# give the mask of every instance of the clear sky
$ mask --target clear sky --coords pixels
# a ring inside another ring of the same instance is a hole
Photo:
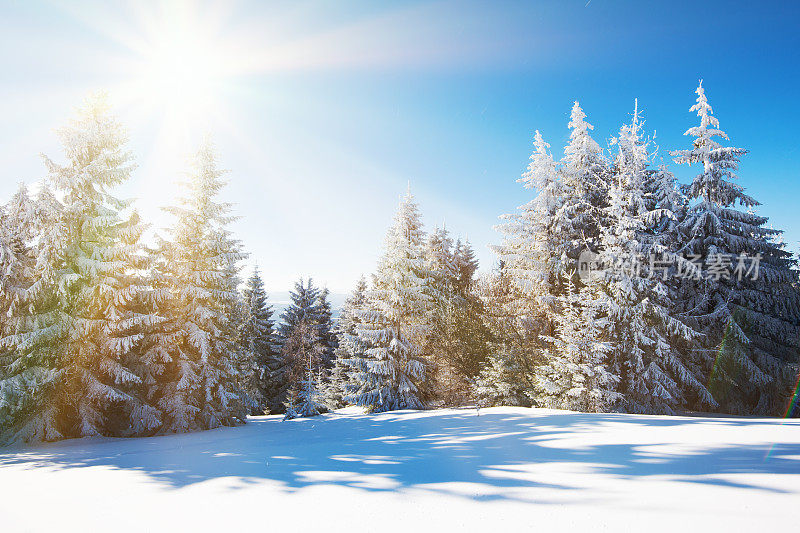
[[[270,291],[286,290],[299,275],[310,275],[336,292],[348,291],[359,274],[372,271],[398,198],[409,182],[420,203],[427,228],[445,222],[450,230],[470,239],[486,269],[495,261],[488,247],[499,239],[493,228],[499,215],[525,203],[531,195],[515,181],[527,164],[534,129],[540,129],[559,156],[568,135],[567,122],[572,101],[579,100],[595,129],[595,138],[603,147],[631,112],[636,97],[665,159],[669,150],[689,146],[683,132],[697,121],[689,112],[698,78],[703,78],[709,100],[732,144],[750,150],[741,164],[740,179],[794,250],[800,237],[800,154],[797,128],[800,73],[800,2],[633,2],[598,0],[539,2],[309,2],[305,1],[171,2],[43,2],[0,0],[0,202],[7,199],[19,181],[34,182],[45,174],[39,153],[61,157],[54,131],[90,91],[106,88],[129,132],[139,168],[120,194],[137,197],[139,209],[157,228],[169,222],[158,208],[172,202],[187,154],[208,129],[213,132],[223,166],[231,171],[225,198],[237,204],[235,230],[262,269]],[[684,182],[697,170],[670,166]]]

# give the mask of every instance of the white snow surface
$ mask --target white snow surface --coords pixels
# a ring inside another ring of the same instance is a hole
[[[134,439],[84,439],[0,450],[0,519],[3,531],[235,531],[239,530],[290,531],[514,531],[533,528],[543,531],[738,531],[796,527],[800,487],[800,420],[677,417],[605,414],[504,407],[487,409],[401,411],[365,416],[356,407],[313,418],[282,422],[280,416],[253,417],[245,426],[194,433]]]

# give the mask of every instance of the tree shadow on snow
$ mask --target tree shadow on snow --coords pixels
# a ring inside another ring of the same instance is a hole
[[[716,477],[736,473],[779,474],[800,474],[800,443],[720,446],[686,440],[679,449],[672,445],[662,448],[644,435],[660,427],[698,424],[715,429],[752,430],[761,424],[773,427],[776,422],[753,419],[715,419],[587,414],[519,409],[519,413],[468,410],[396,412],[373,415],[333,414],[284,422],[277,416],[253,418],[246,426],[195,433],[136,439],[82,439],[0,452],[0,466],[45,467],[59,469],[101,466],[140,471],[174,489],[226,476],[240,481],[234,488],[262,481],[276,482],[287,492],[317,485],[339,485],[367,491],[390,491],[412,487],[480,500],[507,499],[537,503],[537,494],[552,496],[552,489],[581,493],[583,478],[570,475],[565,482],[546,470],[551,464],[556,471],[568,462],[570,472],[630,479],[664,476],[666,480],[780,492],[788,492],[774,487],[749,485]],[[591,442],[591,432],[603,429],[599,443],[582,447],[561,440],[578,436]],[[540,493],[530,488],[551,489]]]

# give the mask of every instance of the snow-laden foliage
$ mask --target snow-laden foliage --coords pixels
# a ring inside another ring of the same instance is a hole
[[[131,154],[126,149],[127,134],[109,111],[102,94],[87,101],[76,118],[58,132],[66,159],[62,165],[45,156],[44,160],[49,172],[46,183],[57,192],[60,202],[46,188],[38,202],[43,214],[34,217],[26,199],[18,196],[18,213],[27,219],[17,222],[12,242],[16,242],[19,268],[34,268],[33,275],[21,286],[15,275],[11,279],[11,305],[7,310],[8,332],[1,345],[12,354],[3,376],[0,410],[8,424],[3,426],[13,440],[52,440],[68,436],[95,436],[158,428],[161,416],[138,395],[141,378],[134,370],[142,327],[155,320],[151,315],[137,313],[135,307],[146,288],[143,277],[143,247],[140,240],[144,227],[128,201],[118,199],[109,191],[127,181],[134,167]],[[45,224],[35,248],[35,266],[21,256],[28,254],[34,218]]]
[[[471,384],[489,355],[489,332],[483,320],[483,306],[479,298],[474,294],[475,282],[474,276],[478,266],[471,245],[458,239],[454,244],[448,231],[443,227],[434,230],[425,243],[424,254],[429,283],[427,289],[431,302],[425,320],[427,327],[424,350],[430,362],[429,375],[423,391],[426,398],[439,401],[447,405],[458,405],[472,400]]]
[[[317,319],[318,334],[323,347],[323,352],[321,356],[321,363],[326,371],[330,370],[334,363],[336,349],[338,340],[334,331],[333,316],[332,306],[329,297],[330,292],[326,286],[320,291],[317,303],[318,315]]]
[[[317,388],[318,379],[314,375],[313,369],[309,366],[303,380],[301,381],[299,395],[299,404],[296,412],[299,417],[308,417],[318,415],[323,408],[319,400],[319,394]]]
[[[754,208],[759,205],[735,180],[740,158],[747,150],[721,145],[718,139],[729,139],[716,119],[700,82],[695,105],[689,110],[697,113],[700,123],[686,131],[685,135],[693,137],[692,148],[673,152],[676,163],[701,166],[701,171],[686,188],[686,195],[694,201],[680,227],[686,239],[686,252],[706,259],[702,274],[688,287],[686,307],[693,310],[705,339],[702,348],[706,356],[706,369],[715,398],[731,413],[769,413],[785,409],[786,400],[796,382],[797,368],[786,363],[797,363],[800,346],[800,294],[797,289],[796,261],[779,240],[782,232],[767,226],[768,219],[755,213]],[[755,256],[759,258],[756,272]]]
[[[251,414],[262,414],[266,406],[266,399],[272,373],[279,363],[279,351],[276,347],[272,306],[268,304],[267,296],[261,275],[255,267],[243,291],[244,315],[239,331],[240,337],[239,342],[242,353],[242,360],[240,364],[240,372],[244,390],[256,405],[251,410]]]
[[[279,330],[280,353],[276,364],[270,371],[266,396],[268,408],[273,412],[279,412],[285,406],[290,389],[299,385],[303,375],[306,362],[305,353],[314,353],[312,367],[316,373],[321,373],[332,367],[333,350],[335,350],[336,340],[333,330],[331,307],[327,299],[328,293],[327,289],[318,289],[310,278],[305,283],[302,278],[297,282],[291,294],[291,303],[282,315]]]
[[[238,263],[245,257],[238,242],[226,227],[235,218],[230,215],[230,204],[215,200],[225,183],[223,170],[218,168],[216,155],[210,142],[206,141],[194,157],[185,187],[186,194],[177,206],[167,209],[175,218],[175,224],[169,231],[171,239],[162,241],[158,263],[155,267],[158,284],[154,297],[159,313],[167,319],[152,332],[148,354],[154,361],[161,361],[164,369],[150,395],[163,414],[163,430],[173,432],[188,431],[235,424],[243,420],[249,408],[244,404],[237,364],[239,357],[238,324],[232,319],[240,306]]]
[[[409,408],[421,408],[423,404],[419,392],[420,383],[425,379],[425,365],[421,348],[426,329],[422,322],[431,300],[427,292],[428,283],[423,252],[423,233],[418,208],[410,192],[403,197],[387,236],[384,254],[373,277],[373,282],[363,309],[358,312],[360,323],[357,327],[358,338],[366,347],[362,356],[348,360],[354,370],[353,375],[358,388],[345,399],[350,402],[367,407],[375,412]]]
[[[565,273],[574,270],[575,262],[582,250],[597,250],[599,246],[600,228],[605,215],[610,168],[601,148],[589,133],[593,128],[579,104],[575,102],[569,117],[570,138],[561,160],[555,161],[549,147],[538,130],[535,134],[532,153],[527,169],[519,180],[528,189],[536,192],[534,198],[519,208],[518,214],[504,215],[506,223],[498,227],[503,236],[503,243],[495,248],[501,260],[499,274],[508,285],[505,294],[500,296],[506,308],[500,311],[496,301],[487,302],[496,315],[509,315],[515,326],[495,322],[495,336],[502,339],[503,346],[497,351],[516,358],[515,366],[526,375],[527,387],[536,381],[534,370],[541,362],[548,347],[545,340],[554,334],[565,289]]]
[[[306,282],[302,278],[296,282],[293,290],[290,294],[291,302],[284,312],[281,317],[281,323],[278,330],[281,338],[285,339],[291,336],[292,330],[299,324],[303,324],[308,325],[310,329],[315,330],[320,320],[320,308],[319,304],[320,294],[320,289],[315,286],[311,277]]]
[[[692,109],[700,123],[686,131],[692,147],[673,152],[674,161],[701,169],[689,185],[681,187],[644,134],[638,108],[605,152],[591,136],[593,127],[576,101],[569,116],[569,139],[560,159],[537,130],[528,166],[519,181],[534,195],[515,214],[504,216],[497,269],[476,279],[478,264],[471,246],[441,227],[426,236],[412,195],[403,197],[371,283],[361,279],[335,325],[328,291],[301,279],[276,334],[261,277],[255,271],[240,292],[239,265],[245,254],[229,229],[231,206],[217,199],[225,181],[212,146],[206,142],[194,157],[183,200],[171,209],[175,224],[151,248],[142,243],[146,228],[129,202],[113,193],[131,177],[134,167],[125,132],[101,97],[91,99],[60,133],[65,161],[44,158],[47,176],[32,195],[24,185],[0,209],[0,439],[33,441],[78,436],[131,436],[196,430],[239,423],[247,415],[286,410],[288,419],[354,403],[379,411],[443,404],[540,405],[592,411],[619,410],[656,413],[696,410],[767,414],[792,412],[792,396],[800,369],[800,288],[796,260],[735,177],[745,149],[728,147],[701,83]],[[581,252],[590,252],[592,275],[584,276]]]
[[[352,374],[352,366],[359,364],[353,360],[364,358],[366,347],[358,336],[357,329],[361,321],[358,317],[359,310],[364,308],[368,289],[365,277],[361,276],[352,292],[345,301],[336,324],[335,332],[338,342],[335,352],[335,362],[323,389],[322,396],[324,404],[330,409],[337,409],[343,407],[347,404],[346,397],[357,389],[357,385]]]
[[[501,352],[495,355],[490,356],[473,383],[478,405],[482,407],[499,406],[518,406],[531,407],[531,392],[533,388],[533,382],[528,372],[519,364],[520,358],[511,353]]]
[[[285,419],[314,416],[320,413],[324,408],[319,396],[318,388],[320,363],[324,354],[325,347],[318,335],[317,325],[301,319],[292,329],[290,337],[284,339],[283,355],[295,361],[295,365],[301,373],[290,385],[284,401]]]
[[[560,301],[561,312],[556,317],[555,335],[544,339],[551,344],[545,352],[545,363],[538,367],[536,373],[535,402],[547,407],[593,412],[606,412],[612,409],[621,396],[616,390],[619,378],[608,365],[608,356],[613,347],[607,342],[601,341],[603,328],[608,322],[597,318],[597,310],[593,304],[586,304],[589,289],[575,289],[572,273],[564,273],[566,289]]]
[[[509,222],[498,227],[504,237],[504,244],[495,248],[504,264],[504,273],[509,276],[520,291],[533,297],[535,306],[542,309],[552,308],[555,296],[559,293],[562,274],[578,235],[573,235],[573,227],[568,210],[563,209],[565,198],[559,167],[549,151],[550,145],[545,142],[537,129],[534,139],[534,148],[527,170],[518,181],[523,182],[526,189],[538,191],[533,199],[519,208],[520,213],[502,216]]]
[[[659,262],[671,265],[677,260],[664,245],[649,238],[647,228],[657,221],[674,217],[667,207],[646,200],[646,185],[651,157],[648,141],[641,134],[642,125],[637,105],[630,124],[624,125],[615,141],[618,149],[605,219],[607,223],[601,230],[599,262],[603,270],[595,274],[590,282],[592,306],[599,310],[605,321],[605,338],[612,343],[612,353],[609,368],[619,379],[619,391],[626,411],[641,412],[671,412],[676,407],[686,404],[682,391],[691,391],[702,397],[702,407],[716,407],[715,403],[706,389],[691,374],[682,363],[677,341],[695,342],[700,336],[675,316],[668,280],[652,269],[645,257],[659,258]]]
[[[0,396],[0,428],[13,428],[25,415],[25,411],[35,408],[36,377],[42,372],[28,370],[25,366],[32,360],[25,358],[18,342],[11,336],[21,324],[22,316],[33,311],[28,306],[34,295],[30,287],[34,284],[37,274],[37,251],[35,240],[49,218],[58,213],[58,205],[49,190],[43,190],[39,202],[31,198],[25,185],[22,184],[6,206],[0,206],[0,340]]]
[[[767,219],[754,213],[757,202],[733,181],[743,149],[723,147],[717,140],[725,137],[700,86],[694,111],[701,123],[685,132],[694,139],[692,149],[673,152],[676,162],[702,165],[702,171],[689,186],[681,188],[664,164],[656,164],[657,148],[643,136],[638,110],[613,141],[614,157],[606,156],[588,134],[592,127],[576,102],[569,121],[570,138],[561,161],[555,162],[540,134],[535,135],[533,156],[522,181],[538,194],[502,225],[503,243],[496,248],[501,260],[498,272],[482,285],[485,319],[493,335],[494,356],[476,381],[476,387],[490,403],[505,395],[506,401],[520,402],[512,392],[522,390],[535,403],[593,410],[604,409],[665,413],[684,409],[717,410],[736,413],[785,413],[798,372],[800,332],[800,298],[795,261],[780,242],[780,231],[767,227]],[[595,405],[566,392],[584,390],[564,385],[587,377],[587,369],[570,363],[589,341],[601,343],[588,351],[594,364],[602,366],[606,400]],[[588,266],[595,275],[565,278],[565,271]],[[583,250],[589,263],[575,264]],[[578,320],[583,331],[568,322]],[[587,325],[587,313],[596,323]]]
[[[569,143],[566,145],[560,167],[562,196],[560,208],[561,227],[567,232],[568,254],[574,261],[582,250],[588,248],[596,251],[599,244],[599,238],[607,204],[610,177],[609,166],[601,148],[588,132],[595,127],[586,121],[586,115],[576,100],[572,108],[568,126],[571,130]]]

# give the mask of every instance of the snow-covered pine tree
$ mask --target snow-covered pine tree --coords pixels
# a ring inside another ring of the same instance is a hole
[[[323,408],[319,401],[319,394],[317,390],[317,385],[318,381],[316,376],[312,367],[312,358],[309,357],[304,377],[301,382],[298,397],[298,406],[296,411],[298,416],[303,417],[310,417],[319,415],[322,408]]]
[[[48,184],[44,181],[31,210],[27,190],[20,190],[6,207],[0,223],[1,240],[3,248],[0,307],[4,319],[0,324],[0,429],[0,440],[54,440],[62,437],[56,423],[58,409],[46,403],[59,376],[55,354],[46,349],[42,334],[35,330],[47,327],[47,322],[34,320],[36,314],[56,313],[56,302],[50,279],[64,240],[59,233],[61,227],[55,224],[60,216],[62,206],[53,194]],[[14,434],[27,419],[32,420],[26,431]]]
[[[456,289],[464,293],[470,293],[475,288],[476,280],[475,276],[479,268],[479,264],[471,244],[468,240],[462,241],[459,237],[456,241],[453,248],[453,262],[456,274],[455,279]]]
[[[521,208],[518,214],[503,216],[508,221],[497,228],[503,235],[503,243],[495,248],[501,262],[501,274],[509,282],[506,300],[517,327],[502,329],[513,336],[501,341],[496,352],[521,358],[514,366],[532,371],[542,358],[542,336],[553,335],[558,309],[558,298],[563,292],[563,274],[584,248],[597,250],[603,210],[606,204],[608,165],[599,146],[588,133],[594,127],[585,121],[586,114],[575,101],[568,126],[572,131],[561,161],[555,162],[540,132],[536,131],[533,150],[528,167],[520,180],[527,188],[537,190],[537,195]],[[526,381],[534,380],[532,373]]]
[[[13,316],[18,306],[23,303],[25,290],[34,281],[35,251],[34,240],[39,229],[39,216],[35,203],[29,196],[27,187],[21,183],[17,191],[6,206],[0,206],[0,316]],[[0,339],[3,335],[3,326],[10,328],[10,321],[2,321],[0,325]]]
[[[8,319],[14,323],[14,333],[2,341],[19,356],[10,367],[11,378],[27,392],[26,402],[19,407],[11,428],[15,440],[51,440],[67,436],[84,436],[129,434],[131,429],[154,428],[160,424],[159,414],[136,393],[141,379],[131,368],[141,336],[139,330],[150,318],[133,311],[133,305],[143,290],[141,234],[144,228],[134,213],[130,214],[130,202],[117,199],[108,190],[127,181],[134,167],[130,153],[125,149],[126,133],[110,112],[103,95],[89,99],[69,125],[59,131],[67,163],[61,166],[45,156],[49,181],[63,199],[57,208],[52,196],[44,198],[50,212],[48,226],[39,236],[35,282],[26,291],[24,308]]]
[[[135,351],[128,358],[130,368],[140,379],[135,388],[137,394],[149,405],[153,406],[159,414],[159,424],[150,423],[145,417],[133,418],[130,430],[133,435],[142,436],[152,435],[162,430],[163,420],[156,396],[158,390],[157,383],[164,372],[169,358],[165,351],[157,348],[172,347],[173,338],[166,338],[163,333],[168,322],[166,302],[162,302],[164,280],[157,268],[161,260],[158,247],[146,246],[143,259],[143,289],[130,304],[134,313],[145,318],[137,329],[140,336],[140,340]]]
[[[431,302],[424,320],[428,325],[423,348],[428,357],[428,375],[419,392],[421,399],[428,402],[434,401],[452,404],[453,396],[451,375],[447,360],[447,336],[450,332],[448,327],[452,322],[453,310],[463,303],[454,292],[457,275],[454,259],[453,241],[444,225],[433,230],[423,244],[424,274],[427,278],[426,292]]]
[[[483,322],[488,330],[490,338],[489,345],[490,355],[474,382],[474,392],[482,405],[507,405],[530,406],[530,399],[525,392],[533,390],[535,379],[534,372],[537,366],[542,364],[542,349],[544,345],[539,333],[532,328],[528,315],[520,313],[520,308],[516,303],[525,298],[505,272],[504,263],[501,261],[497,269],[481,278],[476,285],[476,292],[480,300]]]
[[[305,365],[305,358],[298,358],[297,354],[314,350],[321,345],[319,321],[320,314],[319,301],[320,291],[314,284],[310,277],[306,282],[301,278],[290,293],[291,302],[281,316],[281,323],[278,328],[278,339],[280,352],[276,366],[272,369],[266,395],[268,409],[272,412],[281,412],[285,407],[285,402],[290,388],[302,379]],[[322,355],[320,354],[314,364],[315,368],[320,364]]]
[[[268,304],[263,282],[257,267],[255,267],[243,291],[243,298],[245,305],[244,321],[240,327],[240,345],[243,351],[245,363],[249,369],[249,379],[245,386],[248,396],[257,400],[257,407],[251,410],[251,414],[263,414],[266,403],[266,398],[272,372],[279,364],[279,352],[275,344],[274,323],[272,319],[272,306]]]
[[[681,190],[673,173],[668,170],[664,164],[660,164],[656,169],[647,169],[643,186],[643,198],[646,210],[649,214],[647,219],[645,240],[652,245],[677,253],[684,243],[680,230],[680,226],[685,217],[688,206],[688,200]],[[652,155],[653,159],[657,156],[658,148],[654,148]]]
[[[609,166],[601,148],[591,137],[589,133],[594,127],[585,120],[586,115],[576,100],[572,108],[568,127],[572,130],[559,167],[561,178],[561,189],[562,201],[559,207],[557,234],[566,231],[567,243],[567,255],[575,261],[583,249],[597,250],[601,228],[605,225],[604,216],[606,210],[609,187]]]
[[[424,245],[424,256],[425,266],[430,277],[429,291],[433,297],[446,297],[453,292],[454,286],[459,273],[456,268],[453,241],[445,226],[433,230]]]
[[[505,367],[513,367],[515,371],[503,375],[519,377],[526,374],[524,382],[503,385],[508,390],[526,389],[534,380],[533,371],[541,358],[542,343],[541,336],[553,333],[557,297],[562,291],[562,273],[571,257],[576,257],[586,233],[587,217],[594,213],[594,200],[587,196],[590,187],[582,182],[592,180],[596,169],[592,162],[600,157],[599,149],[586,132],[591,126],[582,122],[583,114],[576,105],[570,126],[575,128],[571,145],[566,148],[570,156],[565,162],[555,162],[540,132],[536,131],[529,163],[520,180],[526,188],[536,190],[536,196],[518,209],[519,213],[502,216],[507,222],[495,228],[504,236],[502,244],[494,248],[500,259],[500,267],[496,277],[484,284],[483,305],[488,311],[488,320],[495,338],[495,357],[503,357]],[[484,374],[482,390],[488,390]],[[572,186],[573,190],[566,190],[566,181]]]
[[[15,322],[13,318],[26,303],[27,290],[35,281],[36,251],[34,241],[40,228],[38,213],[25,185],[21,184],[7,205],[0,205],[0,428],[11,428],[32,394],[27,388],[33,383],[26,382],[26,375],[14,371],[14,365],[24,361],[24,357],[12,343],[6,346],[2,339],[14,333]],[[0,429],[0,439],[4,432]]]
[[[234,358],[234,374],[233,383],[230,389],[237,392],[241,418],[250,413],[263,414],[262,402],[258,395],[253,393],[252,385],[257,381],[258,369],[253,365],[250,352],[244,349],[241,339],[241,326],[245,321],[248,312],[247,305],[239,288],[242,285],[240,260],[248,256],[247,254],[239,253],[228,255],[224,251],[221,256],[222,270],[220,286],[232,292],[221,298],[223,305],[223,312],[229,324],[232,328],[231,332],[234,342],[233,352]],[[224,229],[218,237],[220,250],[232,249],[228,246],[233,246],[238,253],[242,250],[241,242],[234,238],[230,230]]]
[[[431,304],[426,321],[428,328],[426,337],[425,352],[431,362],[426,396],[449,405],[459,405],[471,400],[471,382],[477,375],[489,354],[489,332],[483,322],[481,301],[472,291],[475,284],[474,277],[478,264],[470,245],[459,240],[454,244],[445,228],[437,228],[428,239],[425,252],[429,277],[428,292],[431,298]]]
[[[282,354],[291,373],[283,400],[283,405],[286,410],[287,418],[299,416],[312,416],[319,413],[322,406],[318,399],[318,374],[325,348],[318,334],[317,324],[305,318],[299,320],[291,329],[288,337],[283,339]]]
[[[320,291],[314,284],[312,277],[305,281],[302,278],[295,283],[294,290],[290,292],[291,303],[285,310],[281,317],[281,323],[279,326],[279,334],[282,339],[290,337],[293,329],[298,324],[303,323],[310,326],[317,323],[319,319],[319,312],[318,303]]]
[[[534,139],[534,148],[526,171],[519,180],[526,188],[538,191],[533,199],[519,208],[521,213],[503,216],[508,222],[496,228],[505,236],[503,244],[495,248],[504,266],[504,275],[508,275],[523,301],[515,303],[521,313],[528,313],[532,307],[543,313],[553,309],[556,295],[561,293],[561,278],[571,253],[575,258],[574,249],[582,238],[578,233],[582,228],[573,224],[572,216],[574,207],[565,209],[563,205],[567,196],[576,205],[578,190],[566,191],[559,173],[559,165],[553,160],[549,147],[537,129]],[[583,134],[577,147],[592,141],[585,132],[590,125],[584,124],[574,131]],[[581,179],[590,179],[571,167],[570,183],[582,183]],[[588,198],[583,198],[582,210],[589,210],[590,204]]]
[[[169,360],[153,394],[164,416],[164,431],[181,432],[235,424],[244,420],[247,411],[242,400],[237,369],[238,328],[231,315],[239,304],[237,265],[245,256],[238,241],[234,240],[226,226],[235,219],[230,214],[230,204],[216,201],[217,196],[225,184],[224,171],[219,169],[213,145],[206,139],[193,159],[191,170],[185,183],[186,194],[176,206],[165,209],[175,216],[175,225],[169,230],[171,239],[162,243],[163,258],[159,267],[164,287],[158,299],[168,319],[162,326],[150,348]]]
[[[671,218],[665,207],[656,205],[653,211],[648,210],[646,185],[651,157],[648,141],[642,138],[638,104],[631,123],[623,126],[616,141],[618,149],[605,217],[607,223],[601,230],[599,260],[604,269],[588,281],[591,296],[585,299],[605,318],[604,338],[612,343],[610,371],[618,376],[624,409],[629,412],[667,413],[684,404],[684,393],[688,387],[707,405],[713,405],[713,401],[705,388],[683,363],[681,354],[676,348],[677,342],[690,343],[696,341],[699,335],[673,315],[674,308],[669,278],[654,270],[649,258],[658,259],[660,263],[673,264],[676,260],[667,247],[650,238],[649,227],[665,217]]]
[[[609,412],[622,396],[615,390],[620,378],[609,369],[608,356],[612,349],[611,345],[601,340],[604,322],[598,319],[596,310],[588,296],[589,288],[577,289],[573,283],[574,272],[564,272],[565,292],[560,298],[560,313],[555,315],[556,325],[554,337],[545,337],[550,344],[546,352],[546,363],[536,368],[536,386],[532,397],[535,403],[544,407],[592,412]]]
[[[347,406],[345,398],[348,393],[348,388],[351,384],[350,371],[350,366],[342,359],[336,358],[332,369],[328,372],[326,377],[320,381],[320,402],[330,410],[334,410]]]
[[[335,362],[323,389],[323,403],[332,410],[344,407],[347,403],[344,398],[352,392],[355,387],[351,373],[351,369],[356,363],[347,363],[352,359],[363,358],[365,347],[357,335],[357,327],[361,323],[357,315],[359,310],[364,308],[367,294],[367,283],[365,277],[361,276],[352,292],[345,301],[336,324],[335,331],[338,341],[335,351]]]
[[[294,383],[288,390],[283,405],[284,421],[293,419],[298,417],[297,404],[298,406],[299,397],[298,384]]]
[[[502,406],[522,406],[527,407],[531,406],[530,393],[530,386],[531,374],[519,366],[518,362],[520,359],[513,354],[502,351],[489,357],[474,381],[473,387],[477,405],[481,407]]]
[[[671,348],[679,357],[668,364],[669,372],[680,386],[681,407],[689,409],[702,410],[716,409],[718,405],[709,391],[704,377],[702,353],[694,349],[703,339],[697,334],[696,322],[692,316],[693,310],[685,306],[687,290],[692,290],[693,280],[686,280],[683,273],[698,274],[698,268],[683,256],[683,250],[686,240],[681,231],[681,225],[685,218],[689,203],[674,175],[662,162],[654,169],[646,169],[643,190],[643,197],[645,209],[645,230],[639,237],[648,255],[659,260],[658,269],[654,270],[650,264],[650,275],[658,279],[657,289],[649,298],[660,303],[669,316],[679,319],[690,331],[679,328],[668,335]],[[659,155],[656,146],[651,153],[651,161]]]
[[[357,329],[359,338],[368,346],[364,358],[351,359],[358,388],[347,400],[376,412],[400,409],[418,409],[423,407],[419,394],[419,384],[425,377],[425,364],[422,358],[420,343],[424,340],[425,326],[422,322],[431,300],[426,293],[427,280],[423,254],[424,237],[418,207],[410,190],[401,200],[394,222],[388,232],[384,254],[373,277],[373,282],[365,308],[358,315],[361,322]]]
[[[705,261],[702,278],[689,288],[686,306],[696,312],[701,330],[705,336],[706,374],[715,398],[726,412],[746,414],[766,414],[784,412],[797,374],[795,365],[800,357],[800,295],[796,286],[798,278],[794,259],[779,241],[780,231],[767,227],[768,218],[752,212],[760,204],[735,182],[740,157],[747,150],[722,146],[717,139],[727,139],[709,104],[701,81],[696,91],[697,99],[690,111],[697,113],[700,123],[686,131],[685,135],[694,137],[691,149],[671,152],[678,164],[702,165],[702,170],[686,188],[686,194],[693,201],[680,227],[687,240],[683,250]]]
[[[335,350],[338,343],[333,322],[333,313],[331,304],[329,298],[330,293],[326,286],[320,292],[316,303],[317,309],[317,324],[318,334],[324,349],[322,356],[322,363],[326,372],[333,367],[335,358]]]

